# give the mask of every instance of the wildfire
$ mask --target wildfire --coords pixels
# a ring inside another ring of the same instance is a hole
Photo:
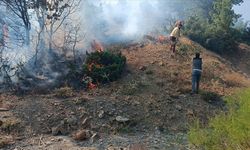
[[[101,43],[95,40],[93,40],[93,43],[92,41],[91,46],[92,50],[100,52],[103,52],[104,50],[104,49]]]
[[[85,85],[86,85],[87,89],[91,89],[89,90],[97,88],[97,84],[94,84],[92,78],[87,76],[85,76],[82,80]]]
[[[91,81],[88,85],[88,89],[94,89],[98,86],[97,85],[92,83]]]
[[[150,34],[146,35],[145,34],[144,38],[149,40],[152,41],[161,43],[165,43],[168,42],[168,37],[163,35],[156,36],[152,35],[148,35]]]
[[[163,43],[167,41],[167,37],[162,35],[158,36],[157,40],[158,42]]]
[[[104,65],[98,64],[95,62],[93,62],[89,64],[88,64],[87,68],[88,66],[88,70],[90,73],[93,69],[93,67],[98,68],[100,68]]]

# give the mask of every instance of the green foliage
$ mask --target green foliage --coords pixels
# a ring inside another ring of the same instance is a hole
[[[83,66],[83,73],[84,75],[92,78],[94,83],[105,83],[113,81],[118,79],[122,73],[126,63],[126,58],[120,54],[114,54],[108,51],[106,51],[101,53],[97,52],[91,53],[87,58],[86,62]]]
[[[197,16],[190,16],[188,20],[186,21],[185,26],[184,34],[187,35],[188,35],[189,38],[201,44],[204,44],[205,42],[206,36],[206,32],[208,24],[207,24],[205,20],[203,20]]]
[[[68,85],[69,87],[80,88],[78,87],[83,87],[86,86],[81,83],[81,82],[83,78],[83,75],[81,67],[79,67],[76,63],[72,62],[71,61],[68,65],[69,72],[68,73],[64,80],[65,80],[67,86]]]
[[[245,43],[250,45],[250,27],[248,27],[244,29],[242,33],[242,37],[241,38],[244,43],[245,41]]]
[[[250,96],[250,89],[242,91],[235,95],[227,98],[226,99],[228,106],[228,112],[219,114],[215,117],[210,119],[208,126],[204,128],[201,127],[199,121],[196,121],[190,130],[188,134],[188,138],[191,143],[199,148],[207,150],[217,150],[224,149],[228,150],[243,149],[249,149],[250,147],[250,100],[249,102]]]
[[[201,48],[193,44],[189,45],[191,44],[187,44],[179,43],[177,44],[178,50],[178,54],[182,55],[183,56],[187,56],[188,54],[188,52],[197,53],[197,52],[201,52]]]
[[[212,26],[215,33],[220,32],[226,32],[226,33],[231,30],[230,29],[234,24],[236,19],[237,20],[240,16],[236,14],[232,8],[234,4],[238,4],[242,2],[242,0],[215,0],[213,7],[213,10],[211,14],[212,20]]]
[[[186,21],[184,34],[185,34],[193,40],[214,51],[218,53],[223,53],[225,52],[234,50],[237,46],[237,41],[239,41],[241,36],[239,31],[233,28],[234,25],[237,20],[240,16],[240,15],[235,14],[235,13],[232,7],[236,4],[240,4],[243,0],[214,0],[213,3],[211,11],[210,9],[210,13],[209,17],[203,14],[196,15],[192,16]],[[204,18],[208,18],[209,19],[204,19]]]

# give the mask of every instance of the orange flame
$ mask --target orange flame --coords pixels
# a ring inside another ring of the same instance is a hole
[[[97,85],[92,83],[93,82],[89,82],[88,85],[88,89],[94,89],[98,86]]]
[[[161,43],[165,43],[163,42],[167,41],[167,37],[166,37],[162,35],[160,35],[159,37],[158,35],[157,41]]]
[[[92,41],[91,46],[92,50],[99,52],[103,52],[104,50],[104,49],[101,43],[95,40],[93,40],[93,43]]]
[[[89,64],[88,65],[87,67],[89,72],[91,72],[94,66],[97,68],[100,68],[104,65],[100,64],[98,64],[93,62]]]

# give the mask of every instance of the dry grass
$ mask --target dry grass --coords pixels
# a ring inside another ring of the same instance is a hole
[[[245,87],[249,85],[249,81],[246,81],[244,77],[236,73],[232,73],[230,74],[225,74],[223,79],[226,86],[229,87]]]
[[[72,88],[65,86],[67,87],[62,87],[54,90],[54,94],[56,97],[63,98],[73,97],[75,94],[75,93]]]
[[[6,147],[6,146],[14,143],[12,138],[10,137],[2,136],[4,137],[0,137],[0,148],[2,148]]]
[[[1,129],[4,131],[8,132],[12,132],[11,131],[16,129],[20,123],[20,120],[16,119],[10,119],[3,121],[3,122],[1,126]]]
[[[148,86],[146,82],[145,81],[141,81],[133,80],[129,82],[125,85],[124,85],[122,89],[120,89],[119,93],[126,95],[135,95],[135,94],[140,92],[140,91]]]
[[[129,148],[129,150],[147,150],[145,146],[141,144],[133,144],[135,145],[131,145]]]

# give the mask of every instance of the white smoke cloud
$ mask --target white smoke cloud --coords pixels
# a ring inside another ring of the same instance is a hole
[[[81,52],[84,52],[88,47],[89,43],[95,39],[100,41],[101,43],[108,44],[131,41],[132,40],[139,40],[143,35],[155,32],[160,32],[161,34],[168,33],[164,30],[163,30],[169,20],[166,19],[173,14],[170,10],[172,9],[167,4],[166,2],[171,0],[82,0],[81,7],[70,20],[65,21],[73,25],[80,21],[82,22],[81,30],[80,33],[86,34],[83,44],[77,49],[82,49]],[[37,40],[37,29],[39,26],[36,18],[34,14],[30,13],[32,27],[31,31],[32,43],[30,47],[15,47],[10,52],[6,52],[7,57],[14,58],[10,55],[16,55],[17,60],[11,62],[17,62],[21,60],[27,62],[25,66],[28,72],[35,76],[40,75],[40,74],[49,79],[45,84],[55,81],[62,72],[55,70],[61,67],[53,67],[56,61],[52,61],[55,56],[48,54],[50,53],[40,54],[41,58],[39,61],[40,67],[34,67],[34,63],[35,57],[34,57]],[[15,31],[10,31],[10,40],[12,43],[16,43],[11,37],[14,37]],[[20,34],[24,33],[24,29],[20,26],[18,29]],[[53,39],[60,41],[59,37]],[[46,49],[48,45],[44,45],[44,49]],[[80,18],[75,21],[74,18]],[[58,35],[63,39],[61,34]],[[58,41],[52,41],[56,43]]]
[[[167,20],[165,19],[171,14],[167,7],[162,7],[162,1],[160,0],[107,0],[87,0],[82,3],[82,7],[81,17],[84,22],[85,26],[89,39],[93,39],[96,38],[106,43],[118,42],[126,40],[136,39],[150,32],[158,30],[162,30],[163,26],[166,25]]]

